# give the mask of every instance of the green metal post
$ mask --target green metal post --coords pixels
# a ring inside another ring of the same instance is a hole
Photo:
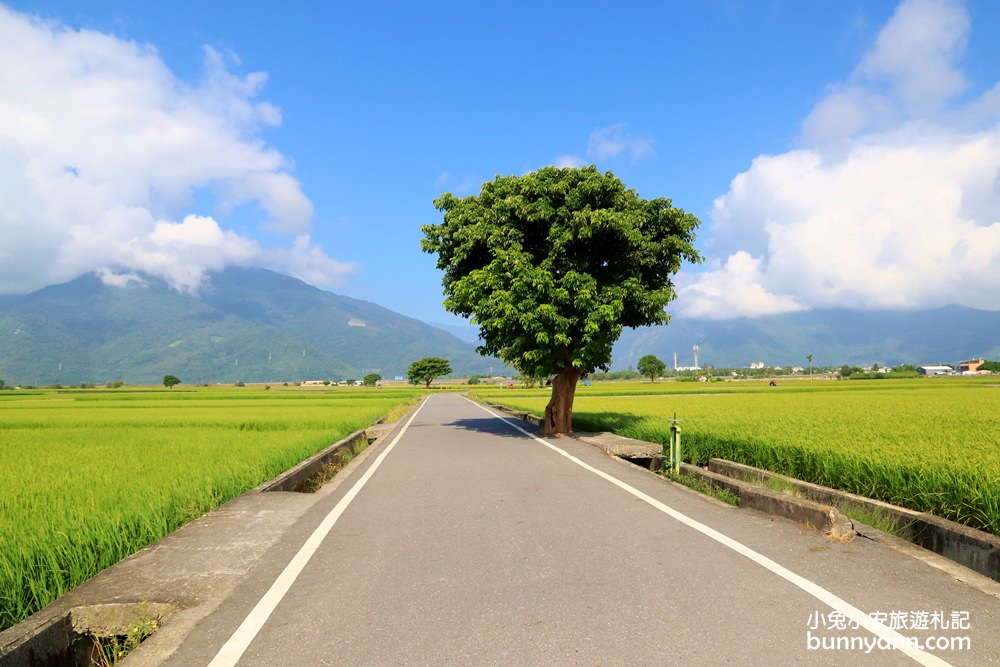
[[[669,464],[674,474],[678,476],[680,472],[681,452],[681,429],[678,423],[683,420],[677,418],[676,413],[671,420],[670,434],[669,457]]]
[[[680,426],[675,424],[676,449],[674,463],[674,471],[675,475],[680,475],[680,467],[682,454],[681,445],[681,430]]]

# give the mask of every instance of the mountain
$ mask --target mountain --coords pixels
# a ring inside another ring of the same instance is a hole
[[[449,324],[436,321],[431,321],[427,323],[437,328],[441,329],[466,342],[475,345],[479,345],[479,328],[475,325],[468,323],[464,325]]]
[[[120,379],[129,384],[158,383],[166,373],[178,376],[184,383],[221,382],[269,382],[358,377],[377,369],[385,378],[404,374],[412,361],[425,356],[448,357],[456,374],[483,373],[502,364],[474,353],[474,347],[439,329],[368,302],[326,292],[298,280],[263,269],[231,268],[210,274],[198,293],[177,292],[160,279],[144,276],[121,287],[107,285],[93,273],[19,297],[6,297],[0,304],[0,375],[8,384],[99,383]]]
[[[807,366],[806,355],[813,354],[813,365],[837,365],[846,364],[868,366],[876,362],[883,365],[952,363],[971,358],[1000,359],[1000,311],[984,311],[955,305],[931,310],[915,311],[859,311],[844,309],[815,310],[788,314],[716,321],[675,316],[667,326],[625,330],[614,349],[614,368],[620,370],[635,365],[643,355],[654,354],[672,368],[675,351],[680,366],[693,366],[692,345],[699,345],[699,364],[720,367],[746,367],[750,362],[761,361],[770,366]]]
[[[208,382],[268,382],[357,377],[377,369],[385,378],[404,374],[411,361],[426,356],[448,357],[456,374],[501,372],[502,363],[476,355],[474,345],[437,328],[370,303],[322,291],[293,278],[262,269],[232,268],[210,274],[198,293],[181,293],[149,275],[121,287],[109,286],[93,273],[25,295],[0,297],[0,375],[8,384],[101,383],[118,379],[130,384],[157,383],[169,372],[189,384]],[[676,351],[679,365],[692,366],[692,345],[698,344],[700,365],[741,367],[758,360],[770,365],[806,365],[806,355],[812,354],[814,365],[927,363],[949,363],[980,356],[1000,360],[1000,312],[951,306],[932,310],[902,312],[890,311],[816,310],[790,314],[716,321],[675,316],[668,326],[624,331],[614,350],[614,369],[634,367],[642,355],[654,354],[671,366]]]

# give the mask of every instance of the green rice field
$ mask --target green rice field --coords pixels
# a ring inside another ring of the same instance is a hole
[[[0,392],[0,629],[7,628],[105,568],[221,504],[271,478],[346,435],[407,404],[422,392],[410,387],[313,389],[245,387],[176,389]]]
[[[703,466],[712,457],[721,457],[947,518],[1000,535],[1000,379],[988,377],[869,381],[781,380],[776,388],[764,382],[720,382],[596,383],[578,388],[574,409],[574,427],[586,431],[611,431],[627,437],[661,443],[668,442],[670,416],[681,418],[684,459]],[[480,397],[541,415],[548,400],[548,390],[484,388],[474,391]]]

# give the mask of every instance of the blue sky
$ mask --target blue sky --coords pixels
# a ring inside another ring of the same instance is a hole
[[[197,289],[203,270],[234,264],[267,265],[333,291],[365,299],[426,321],[454,322],[441,307],[440,273],[419,249],[420,225],[440,219],[431,201],[444,191],[470,195],[496,174],[524,173],[549,164],[598,164],[647,197],[665,196],[703,220],[698,244],[708,260],[678,277],[681,295],[671,311],[681,316],[728,317],[828,307],[913,308],[956,303],[995,310],[1000,299],[1000,5],[994,2],[911,1],[618,3],[566,2],[457,3],[47,2],[19,1],[0,4],[0,188],[16,202],[0,215],[0,292],[22,292],[96,269],[111,283],[124,284],[139,270],[165,275],[181,289]]]

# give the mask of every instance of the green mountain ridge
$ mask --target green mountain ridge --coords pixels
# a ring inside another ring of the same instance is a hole
[[[49,385],[123,381],[129,384],[158,384],[168,372],[188,383],[274,382],[356,378],[375,369],[387,378],[403,375],[411,362],[426,355],[449,358],[456,375],[511,372],[499,361],[478,356],[473,345],[441,329],[371,303],[321,290],[293,278],[263,269],[231,268],[210,274],[198,293],[178,292],[159,279],[146,276],[123,287],[108,286],[93,273],[25,295],[0,297],[0,377],[10,384]],[[692,345],[698,344],[700,365],[743,367],[754,361],[783,366],[806,366],[806,355],[813,354],[813,365],[929,363],[953,363],[972,357],[1000,358],[1000,313],[955,306],[923,311],[816,310],[798,313],[717,321],[675,317],[668,326],[625,330],[614,349],[613,369],[633,368],[644,354],[655,354],[671,366],[676,351],[679,365],[692,366]]]
[[[707,320],[676,317],[666,326],[624,331],[615,348],[613,368],[620,370],[635,365],[643,354],[655,354],[671,367],[676,352],[679,366],[693,366],[693,345],[699,345],[699,364],[720,367],[745,367],[757,360],[771,366],[808,366],[806,355],[813,355],[813,365],[880,365],[956,363],[972,358],[1000,359],[1000,311],[979,310],[960,306],[948,306],[931,310],[909,311],[865,311],[845,309],[812,310],[797,313],[725,320]]]
[[[448,333],[375,304],[323,291],[293,278],[260,268],[230,268],[212,273],[197,294],[178,292],[159,279],[146,276],[123,287],[105,285],[94,273],[0,302],[0,375],[8,384],[101,383],[119,379],[129,384],[157,383],[169,372],[186,383],[273,382],[358,377],[375,369],[386,378],[404,374],[411,361],[427,356],[448,357],[456,374],[483,373],[503,365],[474,353],[474,347]]]

